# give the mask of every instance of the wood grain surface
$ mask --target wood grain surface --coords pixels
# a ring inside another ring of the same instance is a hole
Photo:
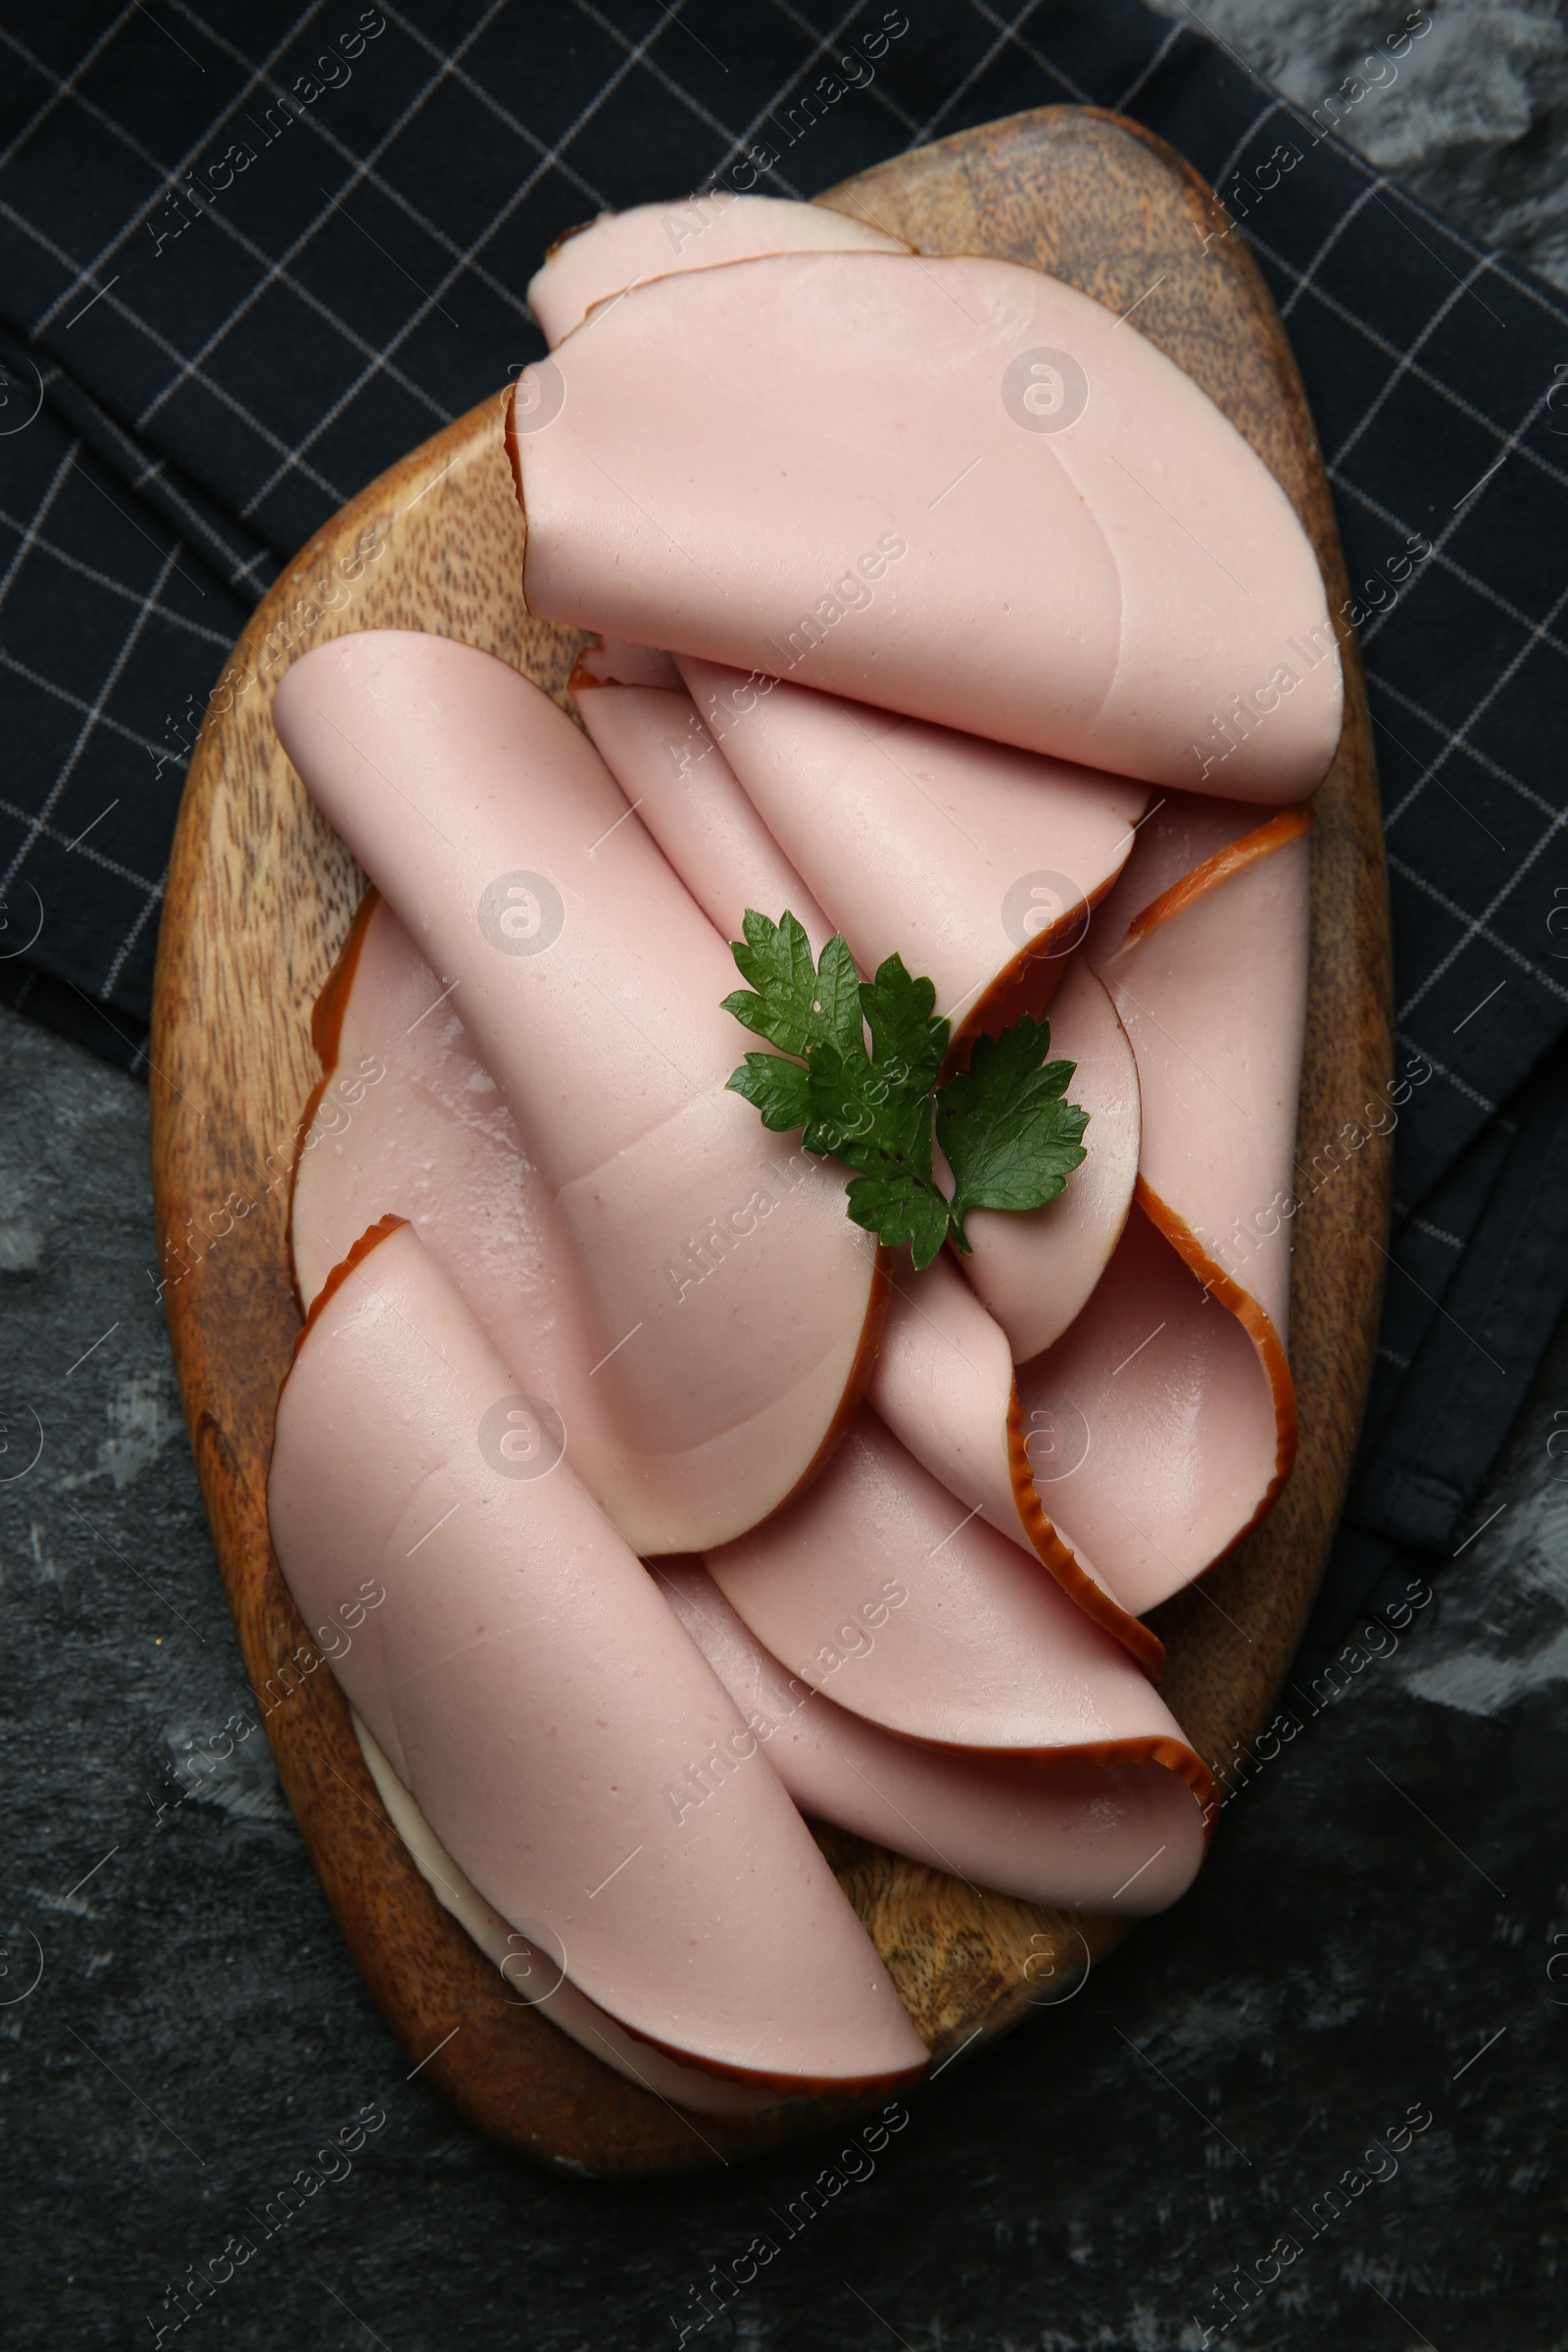
[[[258,609],[216,694],[185,786],[163,916],[151,1044],[154,1175],[171,1334],[201,1483],[243,1654],[283,1783],[332,1908],[378,2005],[424,2080],[492,2140],[571,2171],[615,2177],[687,2170],[765,2149],[847,2119],[853,2102],[795,2103],[741,2124],[686,2116],[596,2061],[514,1994],[418,1878],[373,1788],[338,1688],[312,1646],[270,1551],[264,1501],[275,1398],[300,1320],[285,1247],[289,1169],[302,1109],[319,1075],[308,1018],[363,889],[363,876],[306,798],[270,725],[270,694],[287,662],[328,636],[365,627],[421,627],[478,646],[525,672],[571,710],[566,684],[580,637],[526,616],[520,591],[524,531],[503,449],[501,390],[374,482],[305,548]],[[987,253],[1050,270],[1135,323],[1212,396],[1274,471],[1313,538],[1336,612],[1347,589],[1322,462],[1296,368],[1265,285],[1215,197],[1181,159],[1137,126],[1092,110],[1050,107],[893,160],[819,200],[875,220],[932,254]],[[1169,1656],[1165,1693],[1195,1745],[1217,1769],[1257,1735],[1283,1683],[1320,1579],[1349,1473],[1376,1340],[1387,1219],[1390,1147],[1374,1138],[1304,1198],[1295,1221],[1291,1352],[1300,1410],[1300,1456],[1271,1519],[1201,1583],[1156,1612]],[[998,2034],[1070,1993],[1125,1932],[1120,1923],[986,1894],[843,1833],[820,1829],[819,1838],[936,2057]],[[1346,725],[1312,833],[1312,956],[1298,1148],[1303,1166],[1371,1102],[1390,1074],[1388,918],[1379,807],[1359,663],[1346,643]],[[1073,2009],[1031,2030],[1073,2032]]]

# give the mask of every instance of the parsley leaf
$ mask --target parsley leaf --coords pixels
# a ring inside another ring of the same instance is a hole
[[[890,1065],[901,1064],[927,1089],[934,1085],[949,1044],[950,1026],[947,1020],[934,1017],[935,990],[930,978],[911,978],[897,954],[883,961],[872,983],[860,985],[859,1003],[871,1031],[873,1058]]]
[[[932,1126],[929,1082],[899,1075],[905,1065],[869,1058],[862,1042],[858,1053],[846,1055],[826,1044],[813,1050],[808,1066],[810,1116],[802,1140],[808,1150],[836,1156],[859,1174],[848,1189],[848,1214],[891,1245],[910,1244],[917,1267],[929,1263],[941,1247],[948,1229],[948,1204],[932,1174]]]
[[[977,1040],[967,1072],[937,1088],[951,1028],[936,1012],[931,979],[911,976],[897,955],[886,959],[871,982],[860,982],[843,936],[834,935],[814,967],[806,931],[789,911],[777,923],[747,909],[744,942],[731,944],[736,965],[752,986],[724,999],[724,1009],[780,1052],[748,1054],[727,1084],[756,1106],[770,1131],[802,1131],[804,1147],[819,1156],[836,1156],[856,1172],[847,1189],[848,1215],[890,1247],[908,1246],[917,1269],[930,1263],[946,1240],[967,1252],[963,1219],[970,1207],[1032,1208],[1056,1196],[1085,1154],[1079,1143],[1088,1115],[1062,1098],[1074,1064],[1045,1061],[1050,1026],[1025,1018],[998,1038]],[[951,1201],[933,1175],[933,1123],[956,1178]]]
[[[726,1086],[754,1103],[769,1131],[786,1132],[805,1127],[810,1115],[808,1070],[799,1062],[779,1055],[752,1052],[730,1078]]]
[[[737,968],[758,993],[739,990],[724,1000],[722,1008],[786,1054],[805,1056],[815,1044],[833,1041],[844,1051],[863,1050],[858,974],[843,936],[835,935],[823,951],[820,972],[813,965],[808,937],[800,922],[787,910],[778,926],[750,908],[744,915],[745,943],[731,943]]]
[[[975,1041],[968,1069],[942,1088],[937,1099],[937,1135],[954,1175],[956,1190],[950,1205],[955,1247],[967,1251],[962,1220],[972,1206],[1022,1211],[1038,1207],[1060,1194],[1070,1173],[1087,1157],[1081,1143],[1089,1114],[1063,1098],[1076,1065],[1064,1060],[1045,1061],[1050,1042],[1049,1023],[1025,1015],[996,1038],[981,1036]]]

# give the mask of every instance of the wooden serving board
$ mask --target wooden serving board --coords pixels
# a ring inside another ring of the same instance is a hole
[[[744,2124],[690,2118],[606,2068],[516,1998],[420,1880],[374,1791],[338,1688],[316,1656],[270,1551],[264,1499],[276,1395],[300,1321],[286,1250],[287,1170],[301,1111],[319,1074],[308,1019],[365,884],[305,795],[272,731],[270,694],[288,661],[342,630],[411,626],[446,634],[509,661],[572,710],[566,684],[580,637],[527,617],[520,597],[523,530],[504,451],[499,393],[389,470],[330,522],[272,588],[240,641],[191,766],[172,854],[159,955],[151,1046],[154,1172],[172,1338],[200,1479],[244,1656],[289,1799],[348,1944],[412,2064],[484,2134],[523,2154],[600,2176],[674,2172],[762,2150],[848,2118],[853,2102],[783,2107]],[[1250,441],[1287,490],[1314,542],[1336,612],[1347,587],[1322,463],[1295,365],[1263,280],[1212,193],[1174,153],[1137,126],[1094,110],[1048,108],[968,132],[880,166],[821,200],[873,219],[931,254],[990,254],[1046,270],[1122,314],[1192,375]],[[1303,1202],[1295,1220],[1291,1352],[1301,1414],[1299,1460],[1266,1524],[1206,1579],[1156,1613],[1170,1658],[1165,1694],[1196,1747],[1216,1767],[1256,1736],[1290,1668],[1341,1509],[1371,1369],[1387,1226],[1388,1146],[1373,1140]],[[998,2034],[1075,1986],[1125,1932],[1122,1923],[989,1895],[843,1833],[820,1830],[823,1845],[936,2058]],[[1312,833],[1312,956],[1298,1142],[1303,1164],[1366,1105],[1391,1072],[1388,918],[1379,806],[1359,664],[1348,642],[1345,730]]]

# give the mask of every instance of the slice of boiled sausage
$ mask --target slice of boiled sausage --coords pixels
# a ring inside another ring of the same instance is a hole
[[[1156,1681],[1163,1671],[1164,1648],[1153,1633],[1126,1611],[1097,1576],[1090,1560],[1062,1540],[1044,1499],[1056,1459],[1051,1433],[1025,1427],[1006,1338],[943,1251],[924,1271],[897,1273],[882,1346],[867,1393],[869,1406],[921,1466],[993,1527],[1037,1556],[1064,1592],[1126,1648]]]
[[[616,1418],[614,1394],[593,1370],[603,1352],[570,1234],[544,1180],[525,1153],[503,1097],[473,1051],[456,1009],[457,995],[430,970],[385,901],[369,893],[313,1018],[313,1035],[324,1066],[318,1112],[296,1165],[289,1231],[297,1285],[306,1307],[366,1229],[389,1213],[406,1219],[463,1296],[500,1355],[562,1417],[573,1470],[627,1542],[638,1551],[678,1550],[682,1534],[711,1516],[678,1454],[638,1451]]]
[[[870,1943],[764,1757],[755,1757],[715,1803],[680,1820],[666,1793],[695,1755],[743,1728],[737,1709],[562,1455],[558,1432],[490,1347],[459,1296],[406,1224],[371,1238],[321,1291],[279,1399],[268,1501],[276,1555],[302,1612],[315,1624],[372,1574],[386,1593],[333,1670],[390,1764],[465,1875],[514,1929],[537,1932],[576,1985],[630,2032],[684,2061],[789,2093],[897,2080],[922,2067],[925,2054]]]
[[[353,1725],[368,1769],[394,1828],[427,1886],[500,1973],[511,2000],[536,2007],[559,2030],[616,2072],[674,2103],[700,2113],[730,2116],[754,2115],[776,2103],[778,2094],[767,2087],[713,2075],[674,2057],[634,2034],[580,1990],[563,1971],[555,1936],[536,1928],[532,1936],[515,1929],[470,1883],[441,1843],[358,1713]]]
[[[686,1630],[726,1687],[800,1809],[980,1886],[1029,1900],[1142,1915],[1162,1909],[1186,1890],[1201,1859],[1204,1841],[1202,1808],[1179,1775],[1149,1761],[1006,1763],[931,1748],[883,1731],[787,1673],[751,1634],[698,1561],[660,1563],[658,1581]],[[736,1766],[720,1752],[691,1780],[691,1802],[701,1804]]]
[[[1138,1616],[1200,1576],[1240,1540],[1271,1506],[1289,1464],[1268,1372],[1250,1335],[1135,1202],[1118,1249],[1088,1304],[1054,1347],[1017,1369],[1019,1406],[1037,1483],[1054,1528],[1126,1611]]]
[[[1145,796],[1093,778],[1094,800],[1047,785],[1040,797],[1060,820],[1045,847],[1092,875],[1088,885],[1058,873],[1029,876],[1011,891],[1018,933],[1033,942],[1041,982],[1025,979],[1024,995],[1051,1002],[1051,1054],[1076,1064],[1070,1098],[1090,1113],[1088,1158],[1056,1200],[1031,1212],[971,1211],[963,1269],[1022,1361],[1053,1343],[1082,1307],[1118,1241],[1132,1198],[1138,1158],[1139,1102],[1134,1055],[1109,999],[1075,947],[1113,858],[1126,852],[1132,828],[1119,819]],[[738,939],[748,907],[776,920],[786,908],[800,918],[817,954],[833,927],[774,836],[821,831],[797,806],[808,793],[808,771],[756,761],[747,730],[769,684],[688,663],[706,682],[727,680],[716,697],[727,740],[746,743],[751,773],[767,766],[766,825],[688,696],[653,683],[620,683],[617,673],[642,668],[637,649],[608,644],[580,663],[572,683],[590,737],[687,887],[724,935]],[[937,841],[926,866],[908,858],[908,831],[894,825],[885,844],[849,840],[823,860],[823,873],[842,923],[857,917],[860,968],[874,970],[889,938],[901,938],[907,968],[928,975],[954,954],[948,913],[964,889]],[[1035,810],[1005,797],[986,812],[999,820],[995,849],[1021,866]],[[971,776],[999,758],[1060,779],[1071,771],[975,743]],[[969,891],[971,946],[983,934],[988,893],[983,881]],[[853,706],[802,694],[798,703],[828,705],[841,726]],[[938,730],[907,730],[949,745],[962,742]],[[983,821],[961,799],[965,826]],[[888,855],[881,868],[867,861],[872,848]],[[1022,955],[1010,968],[1015,976],[1030,970]],[[1119,811],[1107,824],[1101,797]],[[873,895],[880,903],[880,921],[867,910]],[[886,719],[867,711],[878,732]]]
[[[537,615],[791,680],[905,714],[1143,780],[1276,804],[1307,797],[1329,767],[1341,727],[1339,652],[1313,550],[1284,493],[1248,443],[1191,379],[1136,331],[1072,288],[1010,262],[837,251],[777,256],[669,275],[629,291],[528,376],[509,415],[509,446],[528,526],[523,592]]]
[[[708,918],[727,941],[742,939],[745,912],[753,908],[777,922],[785,909],[796,914],[818,956],[833,928],[713,741],[671,663],[674,692],[661,685],[595,677],[590,655],[574,672],[571,688],[588,734],[625,796]],[[596,661],[627,667],[623,649],[605,647]]]
[[[1304,1038],[1310,919],[1310,809],[1280,810],[1258,829],[1217,851],[1143,908],[1099,971],[1133,1044],[1141,1090],[1140,1188],[1145,1208],[1186,1258],[1245,1321],[1282,1389],[1289,1387],[1282,1356],[1288,1334],[1291,1207],[1298,1093]]]
[[[710,1573],[750,1631],[784,1666],[851,1711],[906,1738],[1019,1762],[1065,1755],[1092,1761],[1154,1760],[1179,1775],[1205,1804],[1211,1799],[1210,1776],[1128,1651],[1059,1589],[1021,1548],[962,1504],[905,1449],[868,1407],[863,1408],[823,1477],[768,1524],[705,1558]]]
[[[618,214],[607,213],[554,244],[526,290],[528,304],[552,348],[581,324],[598,303],[673,271],[704,270],[770,254],[822,250],[908,251],[899,239],[862,221],[818,205],[717,189],[676,203],[640,205]]]

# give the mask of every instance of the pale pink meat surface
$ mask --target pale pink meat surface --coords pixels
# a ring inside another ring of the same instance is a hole
[[[1236,843],[1267,821],[1273,811],[1265,807],[1187,792],[1168,791],[1156,798],[1139,823],[1132,852],[1108,894],[1094,913],[1084,945],[1088,960],[1097,967],[1121,942],[1134,918],[1156,898],[1222,849]]]
[[[679,1821],[665,1791],[710,1745],[741,1732],[742,1718],[631,1552],[597,1509],[450,1283],[407,1226],[378,1243],[318,1308],[280,1396],[268,1501],[278,1562],[309,1624],[326,1617],[369,1576],[386,1592],[334,1671],[398,1777],[462,1871],[511,1925],[554,1937],[569,1979],[626,2028],[703,2065],[791,2089],[903,2076],[926,2057],[882,1965],[765,1758],[756,1757],[716,1803]]]
[[[1126,1612],[1095,1571],[1092,1559],[1065,1540],[1051,1515],[1050,1483],[1061,1470],[1054,1430],[1023,1424],[1007,1340],[945,1251],[920,1273],[905,1268],[896,1277],[882,1346],[867,1392],[867,1403],[909,1454],[956,1496],[1040,1562],[1068,1595],[1135,1656],[1145,1671],[1157,1679],[1163,1668],[1163,1649],[1156,1638]]]
[[[709,2074],[635,2036],[577,1987],[561,1968],[561,1951],[554,1936],[521,1935],[479,1893],[442,1845],[358,1714],[353,1715],[355,1731],[372,1778],[394,1827],[426,1884],[497,1969],[508,1990],[505,1998],[538,2008],[556,2028],[627,2079],[639,2082],[664,2099],[702,2113],[731,2116],[753,2115],[779,2103],[779,2094],[771,2088]]]
[[[908,795],[910,825],[890,823],[886,840],[822,845],[827,831],[811,808],[812,770],[784,757],[762,716],[765,684],[688,662],[718,707],[727,741],[748,746],[748,773],[762,773],[769,788],[754,806],[691,701],[654,686],[578,685],[577,699],[592,740],[681,878],[721,932],[738,939],[748,906],[776,919],[787,906],[802,922],[817,954],[834,926],[777,844],[804,833],[816,845],[839,922],[860,917],[849,941],[864,971],[881,961],[878,941],[900,936],[907,969],[931,977],[956,926],[944,926],[944,906],[963,896],[966,875],[954,873],[954,851],[969,867],[971,929],[976,936],[1006,895],[974,879],[981,860],[939,814],[920,863],[920,796]],[[1052,1055],[1078,1064],[1070,1098],[1091,1113],[1087,1158],[1057,1200],[1033,1212],[973,1211],[965,1224],[973,1252],[959,1262],[1021,1361],[1054,1342],[1082,1306],[1116,1244],[1130,1204],[1138,1163],[1139,1089],[1132,1051],[1107,996],[1073,948],[1086,917],[1068,913],[1052,965],[1062,981],[1051,1004]],[[974,743],[950,774],[958,825],[973,829],[989,820],[1006,871],[1027,863],[1030,825],[1041,824],[1039,847],[1079,869],[1040,891],[1038,907],[1016,893],[1019,936],[1087,901],[1128,847],[1142,792],[1107,779],[1059,782],[1073,771]],[[827,706],[825,728],[835,735],[862,718],[880,736],[888,727],[886,715],[801,692],[792,706]],[[1016,795],[990,791],[992,761],[1048,771]],[[610,676],[633,666],[634,648],[608,646],[588,660]],[[924,734],[947,750],[964,739],[909,726],[888,740]],[[778,756],[752,763],[750,729]],[[790,749],[810,743],[810,724],[790,731]],[[881,925],[865,910],[875,897]]]
[[[768,1133],[725,1082],[751,1041],[720,1005],[736,979],[729,952],[642,828],[593,748],[548,699],[504,663],[447,639],[411,633],[366,632],[321,645],[288,669],[273,707],[280,737],[307,784],[453,994],[468,1037],[503,1095],[574,1250],[608,1410],[633,1452],[679,1457],[689,1489],[684,1527],[669,1531],[670,1547],[689,1548],[701,1504],[710,1543],[750,1527],[793,1491],[834,1435],[879,1289],[874,1246],[845,1215],[842,1170]]]
[[[709,1572],[757,1640],[791,1671],[849,1710],[906,1738],[1016,1757],[1108,1743],[1167,1741],[1199,1782],[1202,1776],[1178,1727],[1127,1651],[1058,1589],[1034,1558],[962,1503],[905,1448],[870,1408],[863,1406],[825,1473],[762,1528],[705,1557]]]
[[[1013,1389],[1013,1364],[1004,1333],[962,1278],[946,1250],[920,1272],[904,1265],[897,1274],[880,1349],[865,1400],[908,1451],[958,1499],[981,1512],[990,1524],[1033,1553],[1034,1546],[1019,1512],[1009,1465],[1007,1419]]]
[[[1127,856],[1149,793],[1136,784],[782,682],[763,692],[735,672],[682,656],[678,663],[701,712],[760,816],[868,975],[893,954],[936,984],[936,1008],[959,1033],[982,1017],[1003,975],[1032,982],[1042,1002],[1061,976],[1062,960]]]
[[[1132,1201],[1139,1161],[1141,1111],[1138,1072],[1131,1044],[1108,995],[1080,953],[1067,961],[1061,983],[1050,1005],[1050,1059],[1067,1059],[1076,1065],[1066,1096],[1091,1115],[1082,1143],[1087,1155],[1054,1200],[1029,1211],[970,1210],[964,1222],[972,1252],[957,1261],[980,1299],[1006,1335],[1015,1361],[1025,1361],[1055,1342],[1088,1301],[1120,1238]]]
[[[604,214],[556,245],[528,285],[527,302],[552,348],[581,324],[595,305],[629,288],[676,271],[710,269],[765,255],[819,250],[865,250],[906,254],[909,249],[893,235],[815,204],[716,189],[705,195]]]
[[[609,683],[594,687],[579,679],[575,698],[588,734],[630,804],[710,921],[725,940],[739,940],[746,910],[753,907],[776,922],[787,908],[801,921],[817,956],[834,930],[713,741],[677,675],[675,693],[656,685]]]
[[[1055,1346],[1016,1371],[1025,1430],[1043,1432],[1044,1445],[1030,1449],[1043,1503],[1057,1530],[1126,1610],[1139,1616],[1199,1576],[1252,1524],[1272,1493],[1278,1473],[1279,1432],[1271,1384],[1260,1355],[1240,1322],[1189,1269],[1136,1203],[1120,1243],[1091,1300]]]
[[[614,1394],[592,1369],[602,1353],[569,1233],[541,1175],[526,1156],[504,1098],[467,1040],[451,995],[423,959],[384,900],[368,915],[342,1008],[336,1065],[358,1101],[343,1108],[339,1087],[326,1090],[331,1119],[318,1112],[295,1178],[290,1234],[296,1277],[306,1306],[365,1231],[387,1213],[405,1217],[459,1291],[521,1387],[549,1401],[563,1417],[572,1469],[637,1551],[682,1549],[692,1531],[711,1522],[711,1509],[683,1455],[635,1450],[614,1413]]]
[[[1144,1187],[1191,1233],[1213,1271],[1228,1274],[1266,1313],[1282,1350],[1287,1344],[1295,1147],[1305,1018],[1310,908],[1310,841],[1300,830],[1215,877],[1192,898],[1142,928],[1138,925],[1099,969],[1134,1047],[1143,1104],[1140,1174]]]
[[[514,418],[514,444],[528,523],[524,593],[533,613],[758,671],[1126,776],[1276,804],[1306,797],[1328,769],[1342,717],[1339,655],[1313,552],[1283,492],[1243,438],[1183,371],[1089,297],[1010,262],[840,252],[773,257],[671,275],[630,291],[554,355],[560,396]],[[1254,715],[1220,766],[1213,763],[1217,726],[1240,697]]]
[[[1178,1775],[1152,1761],[1008,1763],[930,1748],[881,1730],[787,1673],[751,1634],[698,1561],[662,1562],[657,1579],[684,1627],[731,1694],[791,1796],[804,1813],[844,1827],[932,1867],[1022,1899],[1143,1915],[1162,1909],[1186,1890],[1202,1857],[1203,1824],[1200,1801]],[[690,1786],[693,1806],[706,1803],[733,1768],[721,1761]]]

